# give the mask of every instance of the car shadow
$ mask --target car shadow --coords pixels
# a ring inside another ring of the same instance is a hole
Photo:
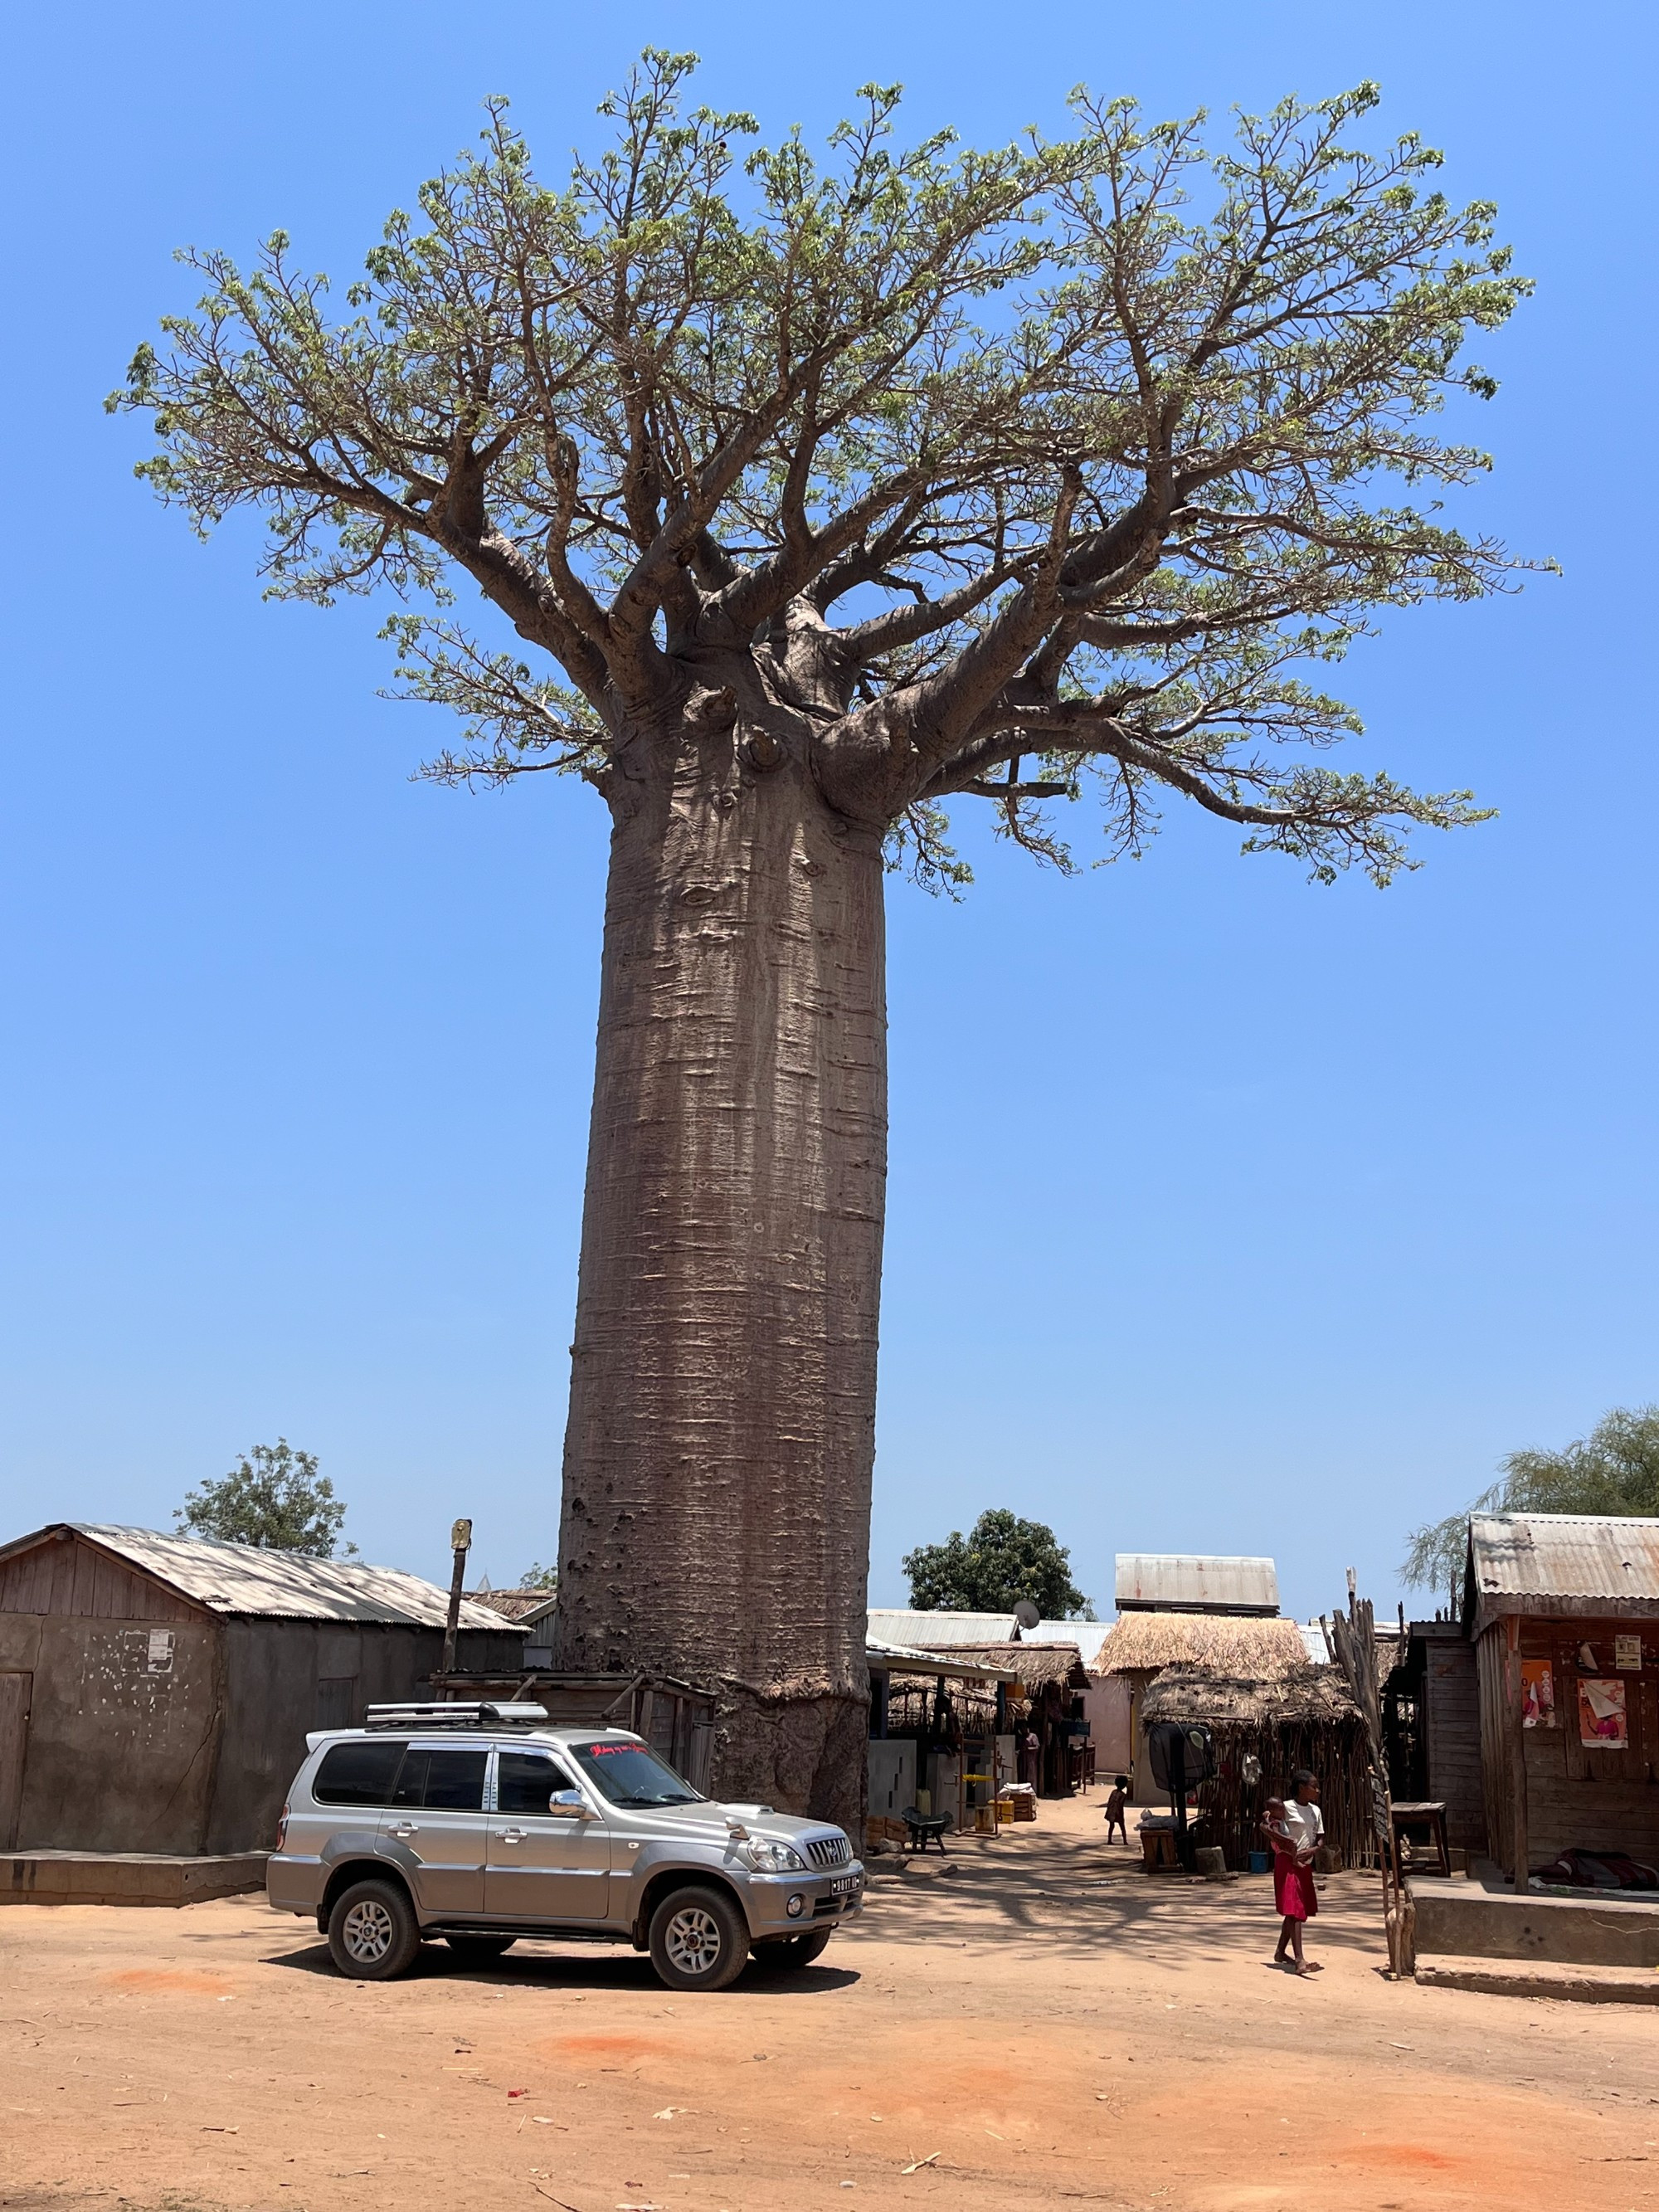
[[[595,1948],[590,1953],[509,1954],[486,1963],[461,1961],[441,1940],[424,1943],[408,1974],[398,1978],[408,1982],[441,1979],[497,1988],[610,1990],[646,1988],[664,1990],[647,1956]],[[793,1972],[763,1966],[751,1960],[734,1989],[761,1990],[782,1997],[822,1995],[860,1983],[863,1975],[855,1969],[816,1964]],[[325,1944],[321,1942],[264,1958],[265,1965],[342,1980]]]

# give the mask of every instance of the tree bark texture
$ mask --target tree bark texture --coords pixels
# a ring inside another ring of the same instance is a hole
[[[675,735],[647,731],[619,746],[605,784],[613,814],[594,1094],[564,1470],[556,1662],[569,1671],[660,1670],[719,1691],[715,1791],[857,1825],[863,1810],[868,1687],[863,1662],[885,1157],[885,1038],[883,868],[879,834],[828,805],[814,779],[811,726],[769,700],[710,732],[707,702],[730,694],[700,694]]]

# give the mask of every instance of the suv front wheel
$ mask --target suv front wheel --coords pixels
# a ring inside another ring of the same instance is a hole
[[[738,1978],[748,1960],[751,1938],[740,1911],[725,1893],[710,1887],[690,1887],[672,1892],[653,1911],[649,1929],[649,1948],[653,1966],[662,1982],[672,1989],[702,1991],[724,1990]]]
[[[349,1886],[336,1900],[328,1917],[327,1943],[337,1969],[351,1978],[371,1980],[392,1979],[406,1972],[420,1950],[421,1938],[414,1911],[405,1892],[394,1882],[369,1879]]]

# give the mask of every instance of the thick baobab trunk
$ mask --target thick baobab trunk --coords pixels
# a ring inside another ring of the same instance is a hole
[[[660,1669],[720,1691],[714,1789],[855,1824],[861,1817],[868,1704],[864,1644],[885,1150],[884,927],[880,840],[830,810],[813,781],[805,724],[764,709],[765,720],[624,747],[611,775],[613,833],[561,1531],[556,1664],[571,1670]]]

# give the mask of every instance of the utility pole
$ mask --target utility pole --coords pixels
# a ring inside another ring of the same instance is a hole
[[[459,1518],[453,1523],[450,1539],[453,1561],[442,1656],[442,1672],[447,1675],[454,1670],[459,1610],[462,1598],[465,1566],[472,1536],[472,1523],[469,1518]]]

